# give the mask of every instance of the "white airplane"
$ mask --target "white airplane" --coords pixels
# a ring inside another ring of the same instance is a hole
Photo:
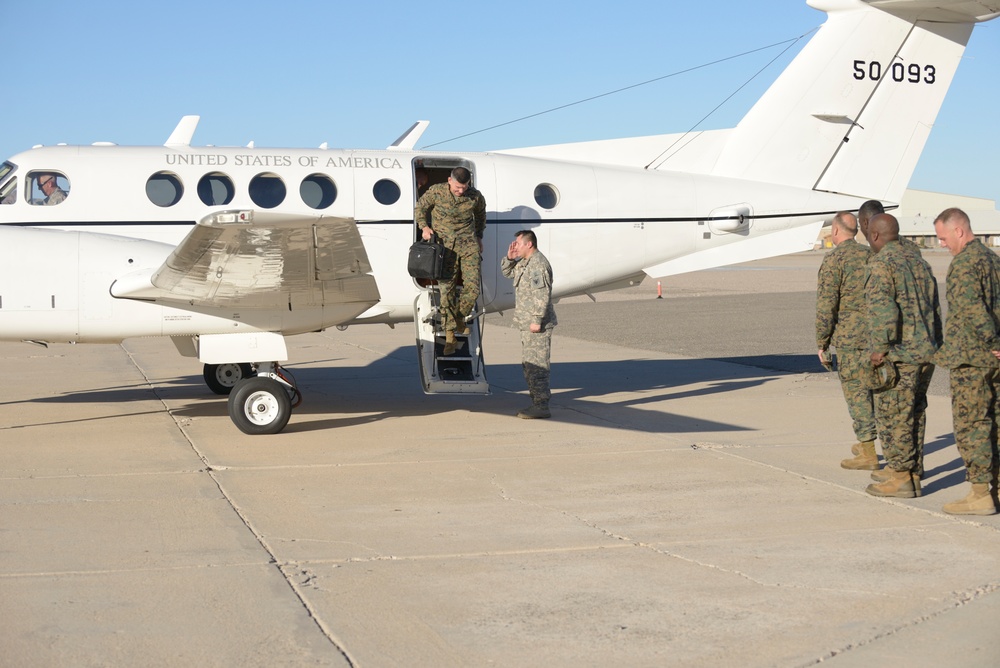
[[[499,271],[499,259],[518,229],[532,228],[554,269],[554,297],[613,289],[641,280],[810,249],[824,221],[840,210],[855,210],[867,198],[899,203],[975,25],[1000,15],[1000,0],[809,0],[810,5],[829,14],[826,23],[734,129],[475,153],[418,151],[413,147],[428,123],[420,121],[386,150],[284,149],[191,146],[198,116],[185,116],[163,146],[125,147],[110,145],[37,147],[13,156],[0,167],[0,340],[39,342],[119,342],[130,337],[169,336],[181,354],[199,358],[209,387],[229,397],[229,416],[245,434],[275,433],[284,428],[300,395],[278,363],[287,360],[285,336],[357,324],[415,321],[423,385],[426,392],[487,392],[477,326],[456,357],[442,358],[435,289],[407,275],[407,252],[414,238],[415,169],[424,167],[432,183],[443,181],[454,166],[467,166],[488,203],[480,311],[512,309],[514,291]]]

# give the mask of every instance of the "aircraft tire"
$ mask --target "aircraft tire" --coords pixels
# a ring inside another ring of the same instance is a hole
[[[228,363],[224,364],[204,364],[203,376],[207,386],[217,395],[229,395],[237,383],[243,379],[253,377],[253,371],[251,365],[247,363]]]
[[[292,410],[288,392],[283,384],[270,378],[252,377],[238,382],[229,396],[228,409],[231,420],[243,432],[251,435],[274,434],[280,432],[288,423]]]

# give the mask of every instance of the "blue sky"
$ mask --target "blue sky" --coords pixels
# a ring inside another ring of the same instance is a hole
[[[417,119],[432,121],[418,148],[474,133],[434,148],[475,151],[688,130],[781,52],[782,46],[483,132],[477,131],[746,51],[796,38],[822,23],[826,16],[799,0],[717,0],[701,3],[626,0],[558,2],[512,0],[462,3],[368,2],[223,2],[178,0],[168,3],[54,1],[45,6],[3,0],[7,82],[0,97],[0,156],[7,157],[36,144],[114,142],[121,144],[162,144],[185,113],[202,116],[194,144],[300,147],[385,148]],[[1000,18],[977,27],[911,183],[912,187],[1000,200],[1000,86],[1000,23]],[[702,129],[733,127],[805,41],[794,46],[698,127]]]

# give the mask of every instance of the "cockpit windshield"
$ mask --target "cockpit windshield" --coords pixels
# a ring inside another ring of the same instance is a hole
[[[0,204],[6,204],[13,203],[16,198],[17,179],[11,175],[17,170],[15,165],[7,160],[0,165]]]

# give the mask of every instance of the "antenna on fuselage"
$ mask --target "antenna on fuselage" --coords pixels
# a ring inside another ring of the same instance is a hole
[[[390,150],[413,150],[417,141],[429,125],[429,121],[416,121],[409,129],[387,148]]]
[[[189,147],[191,143],[194,133],[200,120],[200,116],[196,115],[189,115],[182,118],[163,146],[172,147]]]

